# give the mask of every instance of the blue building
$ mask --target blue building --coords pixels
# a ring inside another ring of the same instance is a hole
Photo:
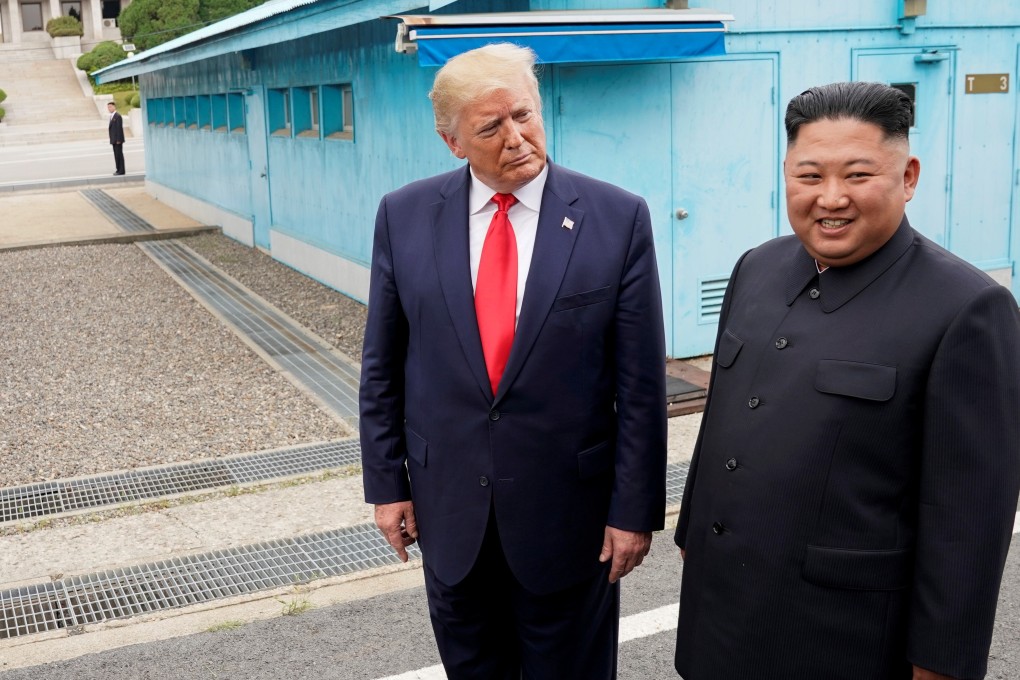
[[[101,82],[138,76],[145,101],[147,185],[154,196],[357,299],[367,301],[373,223],[378,200],[386,192],[415,179],[458,167],[434,130],[428,93],[436,62],[488,40],[509,40],[532,44],[546,63],[541,80],[550,155],[561,164],[623,186],[645,197],[652,211],[663,292],[668,352],[679,357],[710,353],[723,292],[731,267],[744,250],[788,230],[781,173],[785,142],[782,120],[787,100],[810,86],[840,80],[877,80],[902,88],[917,102],[911,145],[922,164],[920,186],[907,211],[913,226],[1020,294],[1020,279],[1013,274],[1020,255],[1020,156],[1016,83],[1020,53],[1020,3],[1004,0],[968,3],[939,0],[861,0],[848,4],[819,0],[690,0],[665,9],[648,0],[436,0],[422,8],[419,0],[271,0],[266,4],[135,56],[98,74]]]

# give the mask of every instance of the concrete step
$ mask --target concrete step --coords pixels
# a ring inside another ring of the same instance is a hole
[[[0,71],[6,70],[6,66],[10,63],[46,61],[55,59],[52,48],[48,43],[20,43],[16,45],[5,43],[0,46]]]

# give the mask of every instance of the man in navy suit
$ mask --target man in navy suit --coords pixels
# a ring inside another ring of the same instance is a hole
[[[108,127],[109,140],[112,146],[115,160],[115,175],[125,175],[125,164],[123,152],[123,147],[125,140],[122,116],[118,113],[114,102],[108,102],[108,109],[110,116]]]
[[[402,558],[417,539],[422,550],[430,613],[442,661],[451,680],[615,678],[620,579],[640,564],[664,519],[666,430],[663,320],[649,214],[643,199],[547,161],[534,53],[505,43],[484,47],[453,58],[437,74],[431,94],[438,133],[456,157],[468,160],[462,169],[410,184],[384,197],[377,216],[368,316],[362,365],[361,434],[366,501],[375,504],[377,525]]]
[[[778,238],[744,254],[733,271],[723,305],[707,407],[688,477],[675,539],[684,558],[675,664],[684,680],[755,679],[913,680],[977,679],[985,676],[1000,581],[1010,543],[1020,485],[1020,318],[1014,296],[984,273],[920,235],[909,224],[904,212],[917,184],[921,164],[908,150],[913,104],[905,94],[884,84],[853,82],[813,88],[792,99],[786,113],[788,147],[784,165],[788,214],[795,235]]]

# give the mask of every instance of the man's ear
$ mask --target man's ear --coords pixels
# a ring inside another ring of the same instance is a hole
[[[456,158],[462,159],[466,158],[466,155],[454,136],[444,132],[440,131],[438,133]]]
[[[914,156],[909,156],[904,173],[904,185],[905,199],[908,203],[912,199],[919,179],[920,171],[920,163],[918,158]]]

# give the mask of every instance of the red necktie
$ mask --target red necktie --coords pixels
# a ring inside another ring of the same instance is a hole
[[[517,244],[507,211],[517,201],[513,195],[497,193],[492,199],[498,206],[486,233],[477,274],[475,290],[475,307],[484,357],[493,395],[495,394],[509,356],[515,329],[518,267]]]

